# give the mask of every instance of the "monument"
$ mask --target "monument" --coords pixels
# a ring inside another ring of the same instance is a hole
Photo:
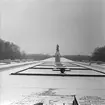
[[[56,47],[55,60],[56,68],[61,70],[59,71],[62,73],[66,72],[65,71],[65,69],[63,65],[60,60],[60,54],[59,50],[59,46],[58,43]]]
[[[56,48],[55,59],[55,63],[60,63],[60,54],[59,49],[59,45],[57,44]]]

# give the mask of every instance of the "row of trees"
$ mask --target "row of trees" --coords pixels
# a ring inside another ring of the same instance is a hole
[[[64,57],[71,60],[78,61],[89,61],[91,57],[87,55],[65,55],[62,57]]]
[[[0,60],[5,59],[20,59],[25,57],[25,55],[22,51],[21,53],[19,46],[16,45],[16,44],[6,41],[5,41],[1,39],[0,40]]]
[[[48,59],[46,58],[52,57],[50,55],[46,54],[27,54],[26,57],[28,59],[41,60]]]
[[[64,55],[63,57],[67,58],[71,60],[80,61],[100,61],[105,62],[105,46],[101,46],[103,47],[98,47],[94,49],[93,54],[92,52],[91,56],[85,55]]]
[[[92,53],[91,60],[96,61],[101,61],[105,62],[105,46],[101,47],[99,47],[95,48],[94,52]]]
[[[92,52],[91,56],[85,55],[64,55],[64,57],[69,59],[73,60],[77,61],[75,60],[80,61],[100,61],[105,62],[105,46],[101,46],[103,47],[98,47],[94,49],[93,54]]]
[[[91,56],[85,55],[66,55],[63,57],[65,57],[72,60],[83,61],[100,61],[105,62],[105,46],[101,46],[103,47],[98,47],[94,49],[93,54],[92,52]]]
[[[28,59],[41,60],[45,59],[51,56],[48,55],[46,54],[25,54],[24,52],[20,51],[20,47],[13,43],[6,41],[5,41],[1,39],[0,40],[0,60],[7,59]]]
[[[49,57],[51,56],[44,54],[46,55],[42,54],[29,54],[27,55],[23,52],[21,52],[19,46],[16,45],[16,44],[6,41],[5,41],[1,39],[0,40],[0,60],[5,59],[24,59],[22,58],[32,59],[39,60],[44,59]],[[68,55],[63,56],[65,57],[73,60],[85,60],[100,61],[104,61],[105,63],[105,46],[101,47],[99,47],[95,48],[95,49],[92,54],[90,58],[90,56],[78,55],[70,55],[72,56]]]

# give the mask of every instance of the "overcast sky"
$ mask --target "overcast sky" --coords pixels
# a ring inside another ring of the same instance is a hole
[[[1,31],[2,29],[1,37],[2,39],[13,42],[19,46],[20,46],[21,50],[23,50],[28,53],[46,53],[51,54],[55,53],[56,45],[57,44],[59,44],[61,54],[89,54],[93,51],[95,47],[99,46],[103,46],[105,43],[105,30],[104,32],[105,24],[105,4],[104,0],[3,0],[1,23]]]

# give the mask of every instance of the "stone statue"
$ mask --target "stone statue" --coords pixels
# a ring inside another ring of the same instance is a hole
[[[55,58],[55,62],[59,62],[60,64],[60,54],[59,49],[59,45],[57,43],[56,49]]]
[[[57,43],[56,51],[59,52],[59,45]]]

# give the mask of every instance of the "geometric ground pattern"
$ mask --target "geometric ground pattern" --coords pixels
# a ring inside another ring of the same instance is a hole
[[[84,76],[89,77],[105,77],[105,73],[103,72],[101,72],[97,70],[91,69],[87,67],[82,66],[75,64],[74,64],[71,62],[61,62],[62,66],[59,66],[59,68],[57,68],[55,63],[50,61],[46,61],[44,62],[43,62],[32,67],[18,71],[14,73],[11,73],[11,75],[20,75],[35,76],[73,76],[86,77]],[[59,69],[60,67],[63,68],[61,67],[65,68],[66,72],[65,70],[65,73],[61,74],[63,73],[60,73],[60,69]]]

